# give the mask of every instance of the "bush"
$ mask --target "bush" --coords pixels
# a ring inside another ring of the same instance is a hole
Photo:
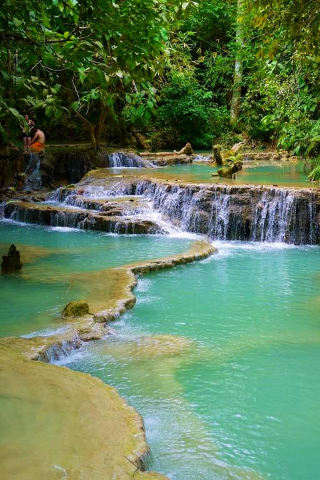
[[[184,144],[189,141],[195,148],[211,148],[214,138],[220,137],[227,125],[228,119],[228,114],[226,108],[218,106],[212,102],[212,92],[200,87],[192,72],[187,72],[173,72],[169,82],[161,92],[162,100],[157,112],[157,124],[160,129],[171,132],[171,136],[176,145]]]

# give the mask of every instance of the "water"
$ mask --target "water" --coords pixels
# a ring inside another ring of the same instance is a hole
[[[42,186],[42,181],[40,173],[41,159],[39,155],[32,152],[29,156],[28,164],[25,171],[26,175],[25,181],[24,190],[40,190]]]
[[[291,187],[303,187],[308,188],[314,186],[308,180],[302,162],[288,162],[286,163],[274,163],[266,165],[262,163],[246,163],[243,168],[233,180],[229,179],[216,177],[212,177],[212,173],[216,173],[220,167],[208,164],[183,164],[157,168],[150,170],[132,169],[128,170],[120,169],[111,169],[116,174],[125,173],[126,175],[143,176],[150,176],[170,180],[175,180],[185,182],[215,183],[225,183],[233,185],[238,184],[271,185],[275,185]]]
[[[22,261],[24,265],[20,273],[13,275],[0,275],[0,295],[1,309],[0,336],[7,336],[28,334],[40,329],[42,334],[47,334],[49,327],[61,328],[60,312],[69,301],[87,299],[90,306],[90,293],[91,289],[90,274],[102,270],[141,260],[157,258],[185,251],[192,242],[191,238],[158,236],[121,236],[63,228],[46,228],[6,221],[1,221],[0,226],[0,247],[1,255],[7,254],[10,244],[14,243],[20,251]]]
[[[76,370],[87,372],[118,388],[120,393],[144,416],[148,441],[151,447],[150,468],[165,473],[173,480],[215,480],[235,479],[314,480],[319,469],[317,446],[320,430],[320,382],[318,376],[320,361],[319,307],[320,247],[297,247],[281,244],[218,242],[219,254],[206,261],[144,276],[140,279],[136,292],[138,304],[113,325],[116,332],[108,341],[95,342],[76,351],[58,362]],[[110,268],[135,261],[169,255],[187,250],[191,239],[160,236],[121,236],[62,228],[43,228],[6,221],[0,223],[1,248],[4,255],[12,242],[20,249],[24,266],[21,274],[1,277],[1,335],[49,335],[69,327],[58,317],[65,304],[71,300],[92,298],[96,272],[102,272],[106,280],[111,274]],[[108,299],[108,291],[102,289]]]
[[[319,306],[320,262],[320,247],[297,247],[275,244],[218,242],[219,254],[202,262],[146,275],[139,281],[136,293],[138,300],[136,307],[115,324],[117,335],[110,340],[92,344],[63,361],[70,368],[91,373],[119,389],[120,393],[143,415],[153,460],[150,467],[166,474],[173,480],[251,479],[310,480],[317,478],[320,465],[318,446],[320,427],[320,382],[319,378],[320,356]]]

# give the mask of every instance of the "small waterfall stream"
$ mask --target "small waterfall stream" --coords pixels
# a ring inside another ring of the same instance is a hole
[[[40,172],[41,160],[40,154],[32,153],[29,156],[28,164],[25,171],[26,176],[25,180],[24,191],[31,190],[40,190],[42,187],[42,180]]]
[[[139,156],[134,154],[130,154],[123,152],[114,152],[108,156],[108,163],[110,168],[154,168],[153,164],[147,160],[144,159]]]

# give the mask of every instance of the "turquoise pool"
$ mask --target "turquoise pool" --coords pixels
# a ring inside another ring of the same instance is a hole
[[[21,273],[14,275],[0,275],[0,297],[1,305],[0,336],[14,336],[26,334],[36,335],[40,329],[42,334],[51,334],[53,329],[64,327],[65,322],[61,323],[60,313],[69,301],[82,299],[91,288],[85,281],[81,283],[81,274],[118,266],[136,261],[166,256],[185,251],[191,245],[191,238],[186,238],[159,236],[122,236],[64,228],[46,228],[3,220],[0,224],[0,245],[1,255],[7,254],[10,244],[14,243],[20,251],[22,261],[24,265]],[[80,280],[74,283],[74,277]],[[25,262],[30,255],[29,263]]]
[[[318,446],[320,430],[320,381],[319,377],[320,357],[320,247],[294,247],[281,244],[258,244],[225,242],[217,244],[220,254],[202,262],[144,276],[136,288],[137,306],[114,325],[116,333],[111,341],[92,344],[61,362],[74,369],[87,372],[118,388],[121,394],[143,415],[152,455],[151,468],[166,474],[173,480],[247,479],[308,480],[317,478],[320,465]]]

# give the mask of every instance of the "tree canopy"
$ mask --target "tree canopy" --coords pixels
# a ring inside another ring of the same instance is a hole
[[[137,109],[140,116],[150,116],[154,106],[154,90],[150,82],[161,70],[168,37],[167,26],[180,11],[188,8],[189,2],[158,0],[98,0],[94,3],[85,0],[80,2],[76,0],[30,1],[27,9],[21,0],[5,0],[0,16],[1,60],[1,73],[3,80],[1,88],[2,107],[1,120],[6,121],[10,115],[16,117],[22,109],[28,107],[41,116],[60,119],[65,111],[72,112],[87,126],[94,144],[100,136],[107,114],[112,115],[120,102],[124,102],[120,108],[132,103],[137,95],[140,99]],[[2,135],[8,129],[2,125]]]
[[[316,159],[318,154],[315,146],[320,138],[319,35],[320,6],[316,0],[305,2],[301,0],[204,0],[200,2],[177,0],[98,0],[94,3],[88,0],[29,0],[27,9],[21,0],[4,0],[0,14],[0,130],[3,142],[17,138],[23,113],[31,113],[52,135],[74,139],[89,139],[94,147],[101,141],[119,141],[132,130],[141,130],[153,147],[178,145],[190,140],[196,147],[211,147],[214,141],[229,143],[245,137],[255,142],[271,142],[279,147]]]

